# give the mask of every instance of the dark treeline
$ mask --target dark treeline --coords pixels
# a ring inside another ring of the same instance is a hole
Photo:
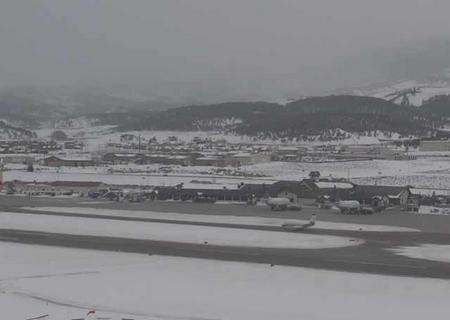
[[[431,113],[439,117],[441,117],[450,118],[450,95],[438,95],[424,102],[424,103],[421,108],[422,109],[427,112]]]
[[[173,108],[165,111],[119,114],[97,115],[104,123],[117,124],[121,130],[141,130],[145,129],[158,130],[214,130],[267,138],[306,138],[306,136],[337,136],[341,134],[338,129],[354,133],[369,134],[373,132],[398,133],[402,135],[415,135],[426,136],[435,132],[442,125],[441,118],[427,111],[423,111],[419,108],[398,105],[378,98],[343,95],[339,96],[313,97],[296,101],[284,106],[278,104],[262,102],[241,102]]]

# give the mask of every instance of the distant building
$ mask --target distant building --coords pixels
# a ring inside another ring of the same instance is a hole
[[[109,164],[125,164],[134,163],[138,161],[143,158],[143,154],[129,153],[106,153],[102,158],[103,161]]]
[[[213,166],[218,167],[235,166],[239,166],[239,161],[236,159],[230,159],[223,156],[204,155],[206,156],[197,157],[194,161],[194,165],[199,166]]]
[[[273,161],[298,162],[302,160],[302,159],[308,152],[307,148],[303,147],[287,146],[281,146],[272,153],[271,158],[272,162]]]
[[[367,159],[375,159],[398,160],[413,160],[415,157],[407,155],[405,151],[395,148],[390,147],[384,144],[379,144],[377,145],[354,145],[342,146],[337,158],[341,158],[360,159],[360,160]]]
[[[64,158],[55,156],[51,156],[46,158],[42,161],[43,166],[56,167],[64,166],[75,167],[80,167],[95,166],[95,162],[91,159],[77,158]]]
[[[302,198],[302,187],[301,182],[295,181],[280,181],[273,184],[269,187],[271,197],[283,198],[287,198],[293,203],[299,203],[300,198]]]
[[[300,182],[300,193],[302,198],[311,199],[316,199],[322,196],[329,196],[332,200],[343,199],[347,199],[354,188],[354,186],[351,182],[336,180],[328,180],[322,179],[318,181],[311,179],[305,179]]]
[[[409,187],[397,186],[390,186],[368,185],[356,185],[350,197],[351,200],[356,200],[363,204],[388,207],[389,206],[399,206],[403,208],[406,208],[410,194],[410,191]]]
[[[90,191],[97,191],[106,188],[106,185],[100,182],[84,181],[64,181],[42,182],[27,182],[15,180],[16,181],[6,182],[5,185],[8,189],[21,194],[38,195],[59,196],[57,195],[71,194],[75,193],[80,194],[86,194]]]
[[[420,207],[420,198],[417,196],[410,196],[407,201],[406,208],[405,206],[405,211],[412,212],[418,212]]]
[[[65,141],[64,144],[64,149],[82,150],[84,146],[85,145],[81,142],[77,142],[79,141],[71,140],[73,141]]]
[[[270,156],[265,154],[259,153],[258,154],[254,153],[241,152],[234,154],[230,157],[233,162],[235,161],[237,162],[239,166],[248,165],[270,161]]]
[[[172,154],[146,154],[136,161],[136,162],[140,164],[154,164],[173,165],[177,165],[186,166],[191,164],[192,162],[192,157],[188,155]]]

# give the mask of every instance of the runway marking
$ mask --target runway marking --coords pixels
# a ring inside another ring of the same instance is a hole
[[[53,298],[49,297],[45,297],[35,293],[27,292],[15,289],[7,292],[8,293],[38,301],[48,303],[59,306],[72,308],[77,309],[85,310],[89,310],[93,308],[98,311],[119,314],[125,314],[130,316],[149,317],[161,319],[174,320],[221,320],[218,318],[208,318],[189,316],[175,316],[163,314],[153,314],[131,312],[124,311],[113,308],[97,306],[91,306],[78,304],[74,302],[69,302],[59,301]]]
[[[414,266],[402,264],[398,264],[380,263],[376,262],[360,261],[355,261],[336,259],[328,259],[327,262],[331,262],[348,263],[354,264],[369,265],[377,266],[392,267],[396,267],[414,269],[423,269],[421,270],[428,269],[424,266]]]
[[[86,271],[84,272],[72,272],[68,273],[50,274],[33,275],[18,277],[6,278],[0,279],[0,281],[20,280],[23,279],[31,279],[48,278],[64,276],[87,275],[85,274],[97,274],[101,272],[97,271]]]

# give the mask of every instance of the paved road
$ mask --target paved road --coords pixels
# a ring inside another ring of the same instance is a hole
[[[0,241],[4,241],[103,250],[202,258],[235,261],[262,263],[275,267],[279,265],[297,266],[346,271],[409,276],[441,278],[450,279],[450,263],[414,259],[394,254],[387,249],[402,246],[412,246],[424,243],[450,244],[450,233],[442,232],[446,228],[440,228],[438,232],[366,232],[335,230],[310,230],[306,232],[317,234],[338,235],[365,239],[364,245],[326,249],[311,249],[307,250],[229,247],[143,240],[75,235],[0,229]],[[26,206],[90,206],[119,208],[162,211],[161,208],[174,212],[227,214],[236,214],[249,215],[259,209],[242,206],[184,204],[174,203],[153,203],[135,206],[125,203],[109,203],[101,204],[92,202],[90,205],[78,200],[32,199],[13,197],[0,197],[0,211],[12,211],[18,214],[44,214],[37,211],[25,211],[19,207]],[[85,215],[81,213],[64,215],[92,218],[156,222],[204,225],[226,228],[236,228],[254,230],[281,231],[281,227],[237,225],[179,221],[156,220],[149,218],[112,217]],[[379,217],[373,216],[373,221],[388,220],[395,216],[398,225],[418,228],[408,216],[400,212],[391,214],[383,214]],[[359,218],[358,223],[368,223],[366,217],[331,216],[335,219],[340,217],[339,223]],[[262,208],[259,216],[266,216],[269,212]],[[292,218],[293,213],[282,214]],[[431,228],[432,224],[428,222],[427,228]],[[59,216],[64,213],[52,213]],[[305,218],[304,212],[300,218]],[[450,220],[443,220],[449,224]]]

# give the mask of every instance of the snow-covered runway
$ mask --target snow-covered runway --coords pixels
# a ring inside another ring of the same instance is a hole
[[[308,223],[304,220],[290,219],[272,218],[226,215],[187,214],[171,212],[146,211],[130,210],[120,210],[104,209],[81,207],[23,207],[24,210],[28,210],[57,213],[66,213],[109,216],[120,217],[130,217],[139,218],[158,219],[172,221],[201,222],[208,223],[216,223],[242,225],[265,226],[280,226],[285,223]],[[311,228],[331,230],[358,231],[375,232],[418,232],[418,229],[404,227],[381,225],[374,225],[317,221],[316,225]]]
[[[331,248],[351,246],[362,244],[362,240],[346,237],[324,235],[304,234],[257,230],[251,230],[205,226],[186,225],[167,223],[124,221],[47,215],[24,214],[5,212],[0,212],[0,225],[2,229],[24,230],[75,235],[104,236],[134,239],[144,239],[149,240],[223,246],[253,247],[268,248],[309,249]]]
[[[96,309],[99,316],[110,317],[115,320],[125,317],[142,320],[159,319],[235,319],[255,320],[276,319],[332,320],[343,319],[350,320],[363,318],[367,320],[394,319],[420,320],[427,318],[445,319],[448,315],[448,293],[450,289],[450,281],[360,274],[258,264],[106,252],[15,244],[0,243],[0,306],[3,319],[17,320],[40,314],[50,314],[52,319],[71,319],[83,317],[90,308]]]

